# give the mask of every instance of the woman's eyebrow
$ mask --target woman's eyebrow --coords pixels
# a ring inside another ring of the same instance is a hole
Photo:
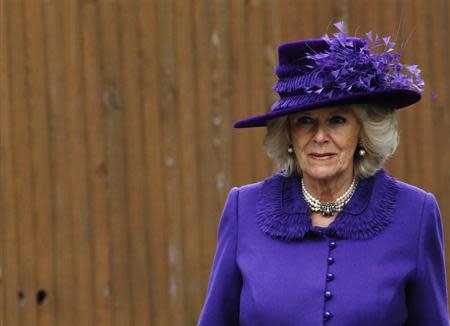
[[[310,115],[306,114],[302,114],[294,116],[293,116],[288,119],[292,121],[295,120],[296,120],[303,117],[310,117]]]
[[[330,111],[330,115],[341,114],[347,114],[349,111],[349,109],[339,108],[341,109],[337,109]]]
[[[311,117],[311,113],[307,112],[303,112],[305,113],[302,113],[296,116],[299,117],[305,117],[303,116]]]

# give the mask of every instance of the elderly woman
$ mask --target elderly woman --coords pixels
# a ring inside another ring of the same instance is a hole
[[[261,182],[231,189],[219,225],[217,247],[204,306],[200,316],[199,325],[217,326],[244,325],[320,326],[325,324],[340,326],[400,326],[404,325],[449,326],[442,226],[438,206],[434,195],[390,177],[381,165],[394,153],[398,143],[398,136],[395,110],[413,104],[420,99],[423,85],[418,68],[401,64],[390,40],[367,34],[367,38],[346,37],[341,24],[335,24],[340,31],[331,37],[287,43],[279,46],[279,65],[276,71],[279,80],[275,88],[281,98],[268,113],[236,122],[236,128],[267,126],[265,143],[269,157],[277,161],[282,171]]]

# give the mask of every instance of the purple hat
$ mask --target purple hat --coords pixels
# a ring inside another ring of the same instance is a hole
[[[343,30],[343,22],[334,24],[340,30],[331,37],[326,35],[321,39],[304,40],[281,44],[278,49],[279,57],[279,65],[276,69],[276,75],[280,78],[273,90],[279,93],[280,98],[272,107],[270,112],[241,120],[235,122],[233,126],[237,128],[256,127],[266,126],[267,121],[273,118],[301,111],[340,104],[349,104],[368,103],[377,104],[396,109],[408,106],[420,100],[424,84],[420,74],[420,69],[415,65],[405,65],[399,62],[400,54],[394,52],[395,43],[388,37],[380,38],[377,34],[374,38],[371,32],[367,33],[367,38],[348,37]]]

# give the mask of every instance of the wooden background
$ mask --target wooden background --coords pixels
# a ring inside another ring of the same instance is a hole
[[[275,79],[273,70],[277,62],[276,45],[284,41],[321,36],[326,32],[333,32],[332,23],[344,18],[351,34],[362,35],[369,30],[394,37],[405,44],[403,62],[420,64],[427,84],[423,100],[413,108],[400,111],[401,143],[395,158],[387,165],[393,175],[435,193],[440,202],[446,234],[450,234],[450,131],[449,0],[443,0],[279,0],[177,0],[0,0],[0,138],[0,325],[195,325],[204,297],[216,241],[217,223],[224,199],[230,187],[260,180],[272,173],[273,167],[266,157],[261,143],[264,130],[231,130],[233,120],[266,111],[276,98],[272,90]],[[447,261],[450,256],[450,236],[446,236]]]

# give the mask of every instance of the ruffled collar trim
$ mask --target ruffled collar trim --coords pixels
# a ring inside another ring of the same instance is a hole
[[[264,233],[274,238],[289,241],[304,239],[309,233],[318,234],[323,234],[343,239],[355,239],[360,240],[372,238],[386,228],[391,222],[398,191],[398,185],[394,178],[388,175],[385,170],[381,169],[372,177],[360,180],[356,190],[351,199],[328,227],[322,227],[312,226],[310,216],[311,212],[301,193],[299,178],[296,174],[286,178],[280,174],[276,174],[263,181],[260,195],[257,216],[257,224]]]

